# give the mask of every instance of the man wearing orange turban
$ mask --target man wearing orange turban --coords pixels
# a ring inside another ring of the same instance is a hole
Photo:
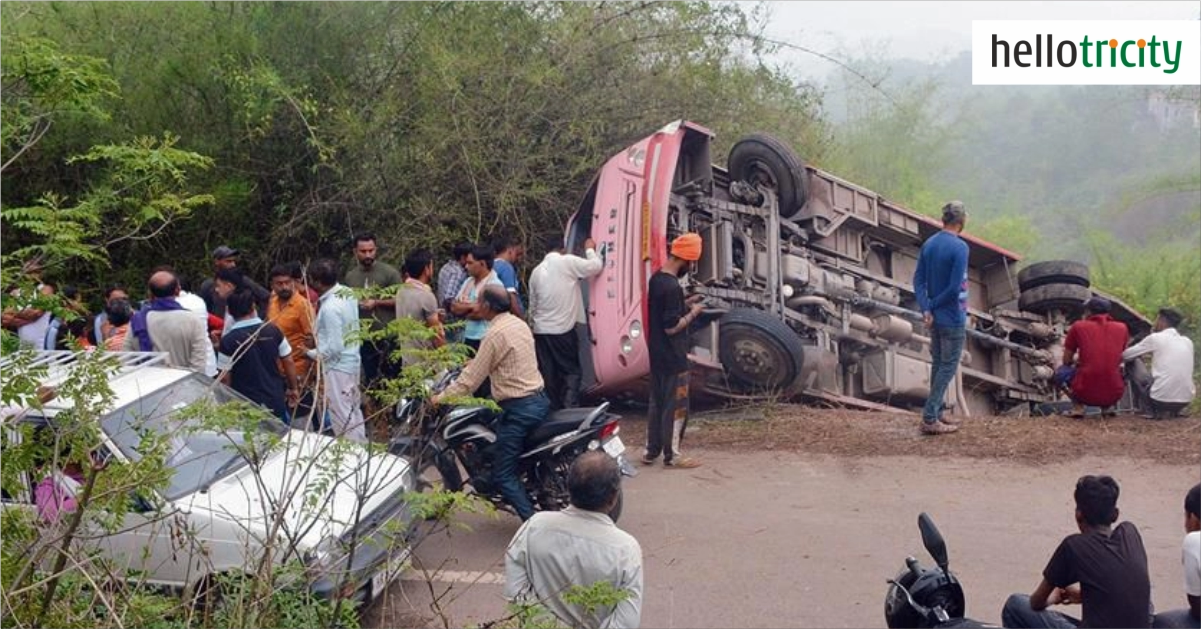
[[[671,243],[669,260],[650,278],[648,293],[647,345],[650,355],[651,389],[646,451],[642,462],[651,465],[662,453],[666,467],[696,468],[701,462],[680,455],[680,446],[689,412],[689,327],[703,310],[699,295],[686,299],[679,280],[701,256],[703,242],[697,233],[685,233]]]

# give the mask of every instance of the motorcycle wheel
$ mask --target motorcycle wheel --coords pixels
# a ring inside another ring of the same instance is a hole
[[[558,511],[570,505],[569,492],[567,486],[567,478],[571,463],[574,459],[574,453],[564,452],[547,461],[539,464],[536,470],[537,478],[536,486],[530,486],[532,499],[536,498],[536,502],[539,511]]]
[[[415,471],[415,489],[419,492],[434,491],[439,489],[449,491],[460,491],[463,487],[462,475],[452,453],[445,451],[438,453],[434,453],[429,446],[425,446],[421,451],[414,453],[407,452],[399,455],[408,461]],[[436,471],[436,477],[430,473]]]

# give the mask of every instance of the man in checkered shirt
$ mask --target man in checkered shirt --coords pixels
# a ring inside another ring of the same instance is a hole
[[[538,370],[533,334],[524,321],[510,313],[511,301],[504,286],[490,285],[484,289],[480,299],[480,317],[490,323],[478,351],[455,381],[431,400],[435,405],[444,399],[470,395],[486,378],[490,378],[492,397],[505,413],[496,428],[494,475],[502,495],[524,522],[534,514],[534,507],[515,473],[526,435],[543,422],[549,411],[549,400],[544,391],[544,382]]]

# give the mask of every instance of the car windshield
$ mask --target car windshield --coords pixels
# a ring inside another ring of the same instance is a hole
[[[239,430],[207,430],[196,416],[182,411],[195,402],[207,400],[220,404],[246,399],[228,387],[193,375],[144,397],[108,415],[103,421],[104,430],[125,456],[135,461],[141,458],[140,448],[144,435],[152,434],[167,440],[168,448],[165,465],[174,472],[169,485],[164,491],[166,499],[174,499],[194,492],[218,479],[248,464],[238,448],[246,442],[246,434]],[[287,430],[280,422],[264,421],[259,424],[261,431],[281,434]]]

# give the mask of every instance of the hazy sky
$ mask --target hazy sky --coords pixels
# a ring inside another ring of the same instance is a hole
[[[843,2],[821,1],[770,2],[771,20],[766,33],[771,37],[835,56],[841,50],[854,50],[868,43],[877,51],[881,46],[893,56],[929,61],[952,57],[971,46],[971,20],[993,19],[1196,20],[1201,14],[1201,2],[1161,1],[978,1],[942,2],[893,0]],[[792,65],[801,77],[818,78],[835,68],[832,63],[802,53],[781,51],[780,59]]]

